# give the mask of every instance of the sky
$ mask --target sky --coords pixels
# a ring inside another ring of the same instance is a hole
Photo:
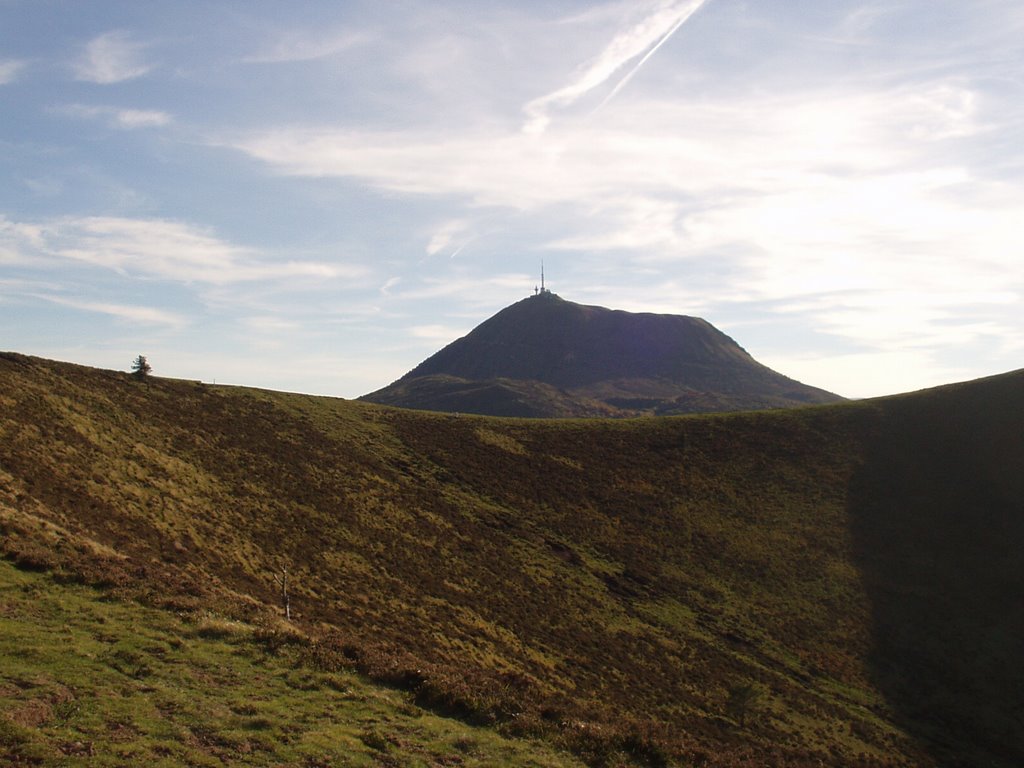
[[[287,3],[265,0],[0,0],[0,349],[124,371],[143,353],[157,375],[352,398],[385,386],[504,307],[533,294],[543,261],[548,288],[567,300],[624,310],[702,316],[775,371],[851,398],[885,395],[1020,369],[1024,364],[1024,8],[1020,0],[611,0],[331,0]]]

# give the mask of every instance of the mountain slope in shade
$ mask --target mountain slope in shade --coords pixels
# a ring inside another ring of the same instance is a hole
[[[446,346],[391,385],[361,398],[370,402],[428,410],[510,416],[625,416],[777,408],[839,401],[840,396],[794,381],[757,362],[737,343],[703,319],[688,316],[635,313],[573,303],[546,291],[513,304],[482,323],[466,336]]]

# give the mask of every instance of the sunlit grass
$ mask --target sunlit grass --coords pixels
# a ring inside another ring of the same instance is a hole
[[[0,761],[50,766],[193,765],[378,765],[381,752],[389,755],[396,765],[571,766],[579,763],[536,742],[506,739],[491,731],[440,718],[412,705],[407,694],[374,686],[352,671],[323,672],[303,666],[295,649],[269,653],[253,640],[252,626],[208,615],[187,621],[167,612],[104,598],[103,594],[87,587],[56,584],[48,575],[21,571],[0,560]]]

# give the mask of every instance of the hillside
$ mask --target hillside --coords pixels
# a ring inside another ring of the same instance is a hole
[[[179,613],[112,599],[109,592],[74,584],[0,561],[0,660],[0,765],[109,766],[143,765],[352,766],[535,766],[547,768],[583,767],[579,761],[540,742],[505,738],[494,732],[437,716],[410,703],[402,691],[373,684],[352,671],[311,663],[303,637],[197,611],[183,619]]]
[[[539,738],[594,765],[1018,765],[1024,760],[1022,690],[1024,543],[1024,372],[900,397],[803,409],[648,420],[525,421],[412,412],[344,401],[152,378],[142,383],[123,375],[15,355],[0,356],[0,534],[9,560],[49,575],[32,587],[45,596],[67,584],[89,584],[133,605],[261,627],[261,643],[294,648],[313,670],[354,670],[407,692],[407,702],[515,737]],[[14,677],[0,664],[0,692],[46,672],[47,657],[28,655]],[[293,622],[284,623],[275,577],[289,571]],[[89,725],[71,713],[55,731],[74,743]],[[163,651],[139,647],[134,662],[156,667]]]
[[[698,412],[764,409],[840,401],[840,397],[790,379],[758,363],[734,341],[702,318],[627,312],[577,304],[546,291],[513,304],[487,320],[464,337],[454,341],[389,386],[360,398],[369,402],[428,410],[507,416],[555,417],[664,415]]]

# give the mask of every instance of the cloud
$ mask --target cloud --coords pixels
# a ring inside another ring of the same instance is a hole
[[[435,134],[425,131],[394,132],[282,129],[242,139],[234,146],[283,173],[300,176],[358,178],[380,189],[542,216],[557,215],[562,235],[552,236],[544,246],[599,260],[602,254],[627,254],[632,263],[705,272],[715,264],[730,264],[729,279],[714,286],[717,303],[794,301],[781,314],[796,312],[799,298],[858,291],[877,300],[833,300],[801,306],[808,323],[840,338],[889,350],[915,343],[941,346],[954,337],[942,324],[972,312],[1000,314],[1007,301],[1024,297],[1018,262],[1024,243],[1020,187],[985,176],[984,156],[961,153],[962,145],[1006,130],[996,113],[983,111],[984,99],[959,76],[888,88],[840,87],[685,103],[636,100],[629,110],[608,110],[599,126],[591,122],[561,124],[540,137],[515,130]],[[440,252],[454,243],[468,219],[455,217],[434,231],[427,252]],[[959,333],[974,337],[992,331],[993,325],[961,321]],[[456,283],[427,285],[414,293],[441,295]],[[912,295],[899,292],[905,286],[917,286]]]
[[[389,296],[391,292],[391,289],[398,285],[402,281],[402,277],[398,276],[394,276],[387,279],[379,288],[379,293],[384,296]]]
[[[432,256],[450,247],[470,226],[466,220],[460,219],[445,221],[432,235],[425,249],[428,255]],[[462,249],[470,238],[462,238],[462,242],[454,249],[453,255]]]
[[[62,193],[66,188],[65,183],[61,180],[50,177],[43,177],[41,178],[23,178],[22,180],[32,195],[39,197],[54,197]]]
[[[594,58],[578,70],[571,81],[560,89],[529,102],[523,109],[528,118],[523,128],[526,133],[539,134],[546,130],[550,121],[549,113],[552,107],[567,107],[608,81],[632,60],[640,59],[618,82],[602,102],[602,106],[620,91],[658,48],[667,40],[704,4],[705,0],[687,0],[683,2],[660,2],[653,4],[652,12],[637,23],[620,33]]]
[[[147,46],[132,40],[131,36],[127,31],[115,30],[96,37],[87,44],[82,55],[74,65],[75,79],[100,84],[112,84],[140,77],[151,71],[152,66],[143,61],[142,54]]]
[[[0,258],[5,258],[10,264],[29,260],[23,256],[24,245],[33,250],[44,246],[45,239],[45,227],[39,224],[13,221],[0,214]]]
[[[840,25],[838,30],[840,39],[851,41],[867,39],[866,35],[874,29],[882,21],[893,14],[898,8],[888,1],[883,3],[866,3],[854,9],[847,14]]]
[[[312,61],[331,57],[344,52],[366,41],[369,37],[362,33],[345,30],[330,34],[314,34],[294,32],[286,34],[264,50],[243,59],[243,63],[256,64],[270,64]]]
[[[27,67],[27,62],[20,60],[7,59],[9,60],[0,60],[0,85],[6,85],[15,82],[20,74]]]
[[[410,328],[410,332],[413,337],[439,344],[447,344],[463,336],[471,330],[471,327],[457,327],[438,324],[430,324],[426,325],[418,325]]]
[[[402,300],[447,299],[458,297],[462,305],[491,305],[502,302],[507,298],[509,289],[520,291],[533,283],[533,277],[524,274],[503,273],[482,277],[460,275],[444,278],[426,277],[415,287],[392,293]]]
[[[170,114],[162,111],[119,108],[115,107],[74,104],[58,108],[57,112],[85,119],[101,119],[105,120],[114,127],[128,129],[162,127],[170,124],[173,120]]]
[[[171,116],[165,112],[154,110],[121,109],[115,111],[113,117],[118,126],[131,129],[136,128],[165,126],[172,121]]]
[[[0,216],[0,256],[37,263],[42,259],[54,263],[70,262],[107,269],[131,276],[220,285],[254,281],[283,280],[322,280],[363,275],[363,268],[314,262],[272,260],[256,251],[229,243],[208,232],[183,223],[159,219],[134,219],[114,217],[73,217],[31,224],[12,222]]]
[[[103,302],[77,300],[55,295],[36,294],[36,298],[75,309],[107,315],[132,324],[139,324],[157,326],[163,326],[173,329],[180,329],[188,325],[188,320],[181,315],[152,307]]]
[[[617,206],[625,197],[662,197],[682,206],[689,197],[728,194],[733,197],[785,190],[823,178],[842,178],[882,172],[898,164],[913,162],[932,143],[982,132],[975,117],[973,92],[953,82],[940,82],[928,87],[878,92],[813,92],[694,103],[641,102],[632,110],[608,114],[600,126],[586,123],[564,125],[540,138],[516,132],[470,129],[458,133],[418,131],[383,132],[293,127],[262,132],[231,141],[232,146],[290,176],[359,178],[385,190],[435,196],[461,196],[476,204],[523,210],[551,204],[576,203],[582,207]]]
[[[783,303],[780,312],[815,317],[818,330],[852,340],[881,352],[892,352],[971,344],[984,336],[1005,337],[1014,334],[1011,327],[994,319],[972,320],[972,316],[982,307],[1010,308],[1018,304],[1022,297],[1013,291],[990,288],[980,291],[943,291],[937,285],[916,283],[913,287],[897,285],[887,290],[873,285],[872,289],[826,294]]]
[[[301,330],[301,325],[296,321],[276,316],[260,316],[244,318],[242,322],[250,330],[260,334],[291,333],[296,332]]]
[[[909,349],[896,351],[876,351],[845,354],[821,353],[812,357],[781,354],[761,354],[757,356],[762,363],[793,378],[844,396],[857,398],[881,396],[922,389],[937,382],[963,381],[975,375],[969,367],[944,365],[927,350]]]

